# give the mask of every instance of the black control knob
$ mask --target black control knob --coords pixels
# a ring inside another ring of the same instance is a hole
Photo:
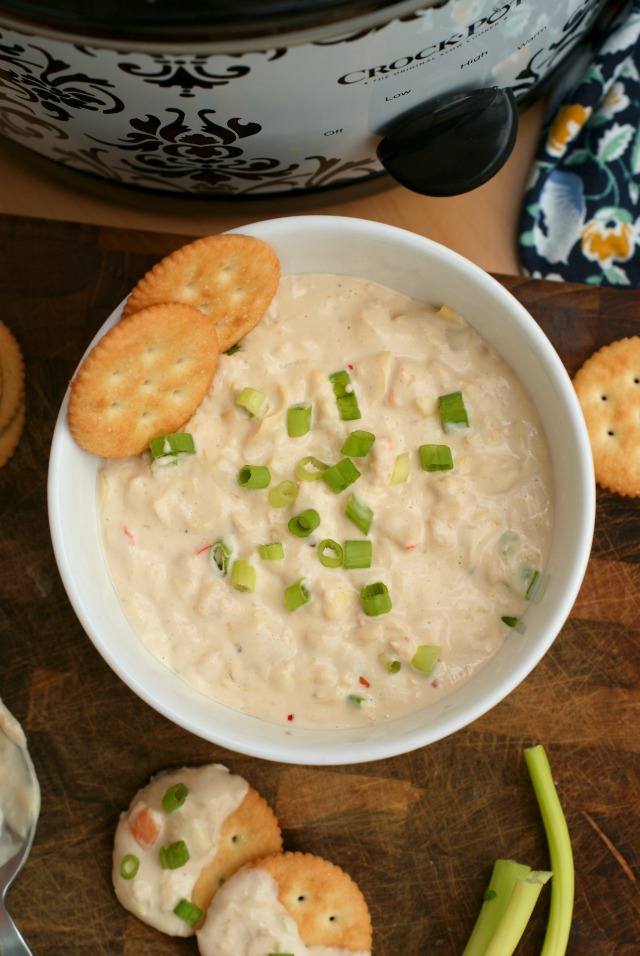
[[[510,89],[488,88],[439,97],[406,114],[387,129],[377,148],[378,158],[387,171],[402,185],[415,192],[436,197],[458,195],[478,187],[493,177],[506,161],[515,144],[518,124],[518,115],[515,97]]]

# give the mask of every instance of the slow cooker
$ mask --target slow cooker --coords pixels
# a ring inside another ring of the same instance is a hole
[[[505,162],[515,142],[519,112],[547,88],[619,5],[606,0],[416,0],[391,3],[380,0],[183,0],[100,0],[0,0],[0,134],[68,168],[127,186],[181,195],[240,197],[295,193],[343,185],[387,174],[417,193],[438,196],[459,194],[487,182]]]

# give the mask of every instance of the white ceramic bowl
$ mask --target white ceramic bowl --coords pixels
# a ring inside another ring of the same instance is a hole
[[[297,764],[322,765],[358,763],[400,754],[436,741],[465,726],[501,701],[526,677],[545,654],[568,617],[582,581],[590,552],[595,512],[595,485],[588,436],[572,384],[554,348],[528,312],[496,281],[462,257],[429,240],[387,225],[339,217],[307,216],[271,220],[241,227],[238,231],[255,235],[271,244],[279,256],[283,273],[322,272],[352,274],[385,283],[415,298],[436,303],[444,301],[463,315],[503,356],[527,387],[541,419],[552,456],[555,498],[554,532],[546,572],[549,580],[543,599],[527,608],[527,641],[512,633],[489,664],[464,685],[428,709],[392,721],[350,729],[314,730],[274,724],[231,710],[196,691],[155,658],[134,633],[115,595],[102,552],[96,506],[96,482],[99,460],[83,452],[72,439],[66,423],[67,396],[62,404],[52,443],[48,487],[50,527],[57,562],[67,594],[84,629],[106,662],[137,695],[170,720],[199,736],[231,750],[266,759]],[[119,316],[117,309],[90,346]]]

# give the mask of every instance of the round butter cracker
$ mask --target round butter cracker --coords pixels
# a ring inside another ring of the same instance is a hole
[[[276,293],[280,277],[279,261],[273,249],[261,240],[243,234],[219,234],[198,239],[176,250],[161,260],[144,275],[133,289],[125,304],[123,315],[130,315],[152,304],[171,302],[187,303],[207,315],[216,327],[221,352],[225,352],[234,345],[257,324]]]
[[[640,337],[630,337],[612,342],[591,355],[575,375],[573,382],[587,426],[594,462],[595,477],[598,484],[609,491],[628,497],[640,497]]]
[[[114,836],[112,877],[115,894],[122,906],[143,922],[170,936],[192,936],[209,904],[222,883],[244,864],[257,857],[281,851],[282,843],[280,826],[271,808],[243,777],[218,764],[206,764],[162,772],[154,776],[134,797],[127,810],[120,815]],[[175,911],[183,901],[190,907],[195,906],[193,921],[182,919]],[[163,859],[179,843],[183,843],[182,856],[175,865]],[[167,795],[181,792],[181,798],[166,804]]]
[[[0,467],[2,467],[9,461],[17,447],[24,428],[26,417],[26,409],[24,397],[19,402],[18,407],[13,417],[2,432],[0,434]]]
[[[24,363],[20,347],[15,337],[9,328],[0,319],[0,434],[14,421],[24,394]]]
[[[217,335],[214,327],[201,312],[189,305],[171,303],[149,307],[121,320],[104,335],[84,360],[71,384],[68,411],[68,424],[74,438],[85,451],[107,458],[119,458],[138,454],[148,448],[151,439],[178,431],[191,417],[208,391],[216,370],[219,352]]]

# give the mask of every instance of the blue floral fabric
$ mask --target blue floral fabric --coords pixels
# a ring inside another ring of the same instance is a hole
[[[579,81],[555,105],[547,122],[524,200],[520,222],[519,249],[523,272],[535,277],[601,285],[640,288],[640,0],[635,0],[613,24]]]

